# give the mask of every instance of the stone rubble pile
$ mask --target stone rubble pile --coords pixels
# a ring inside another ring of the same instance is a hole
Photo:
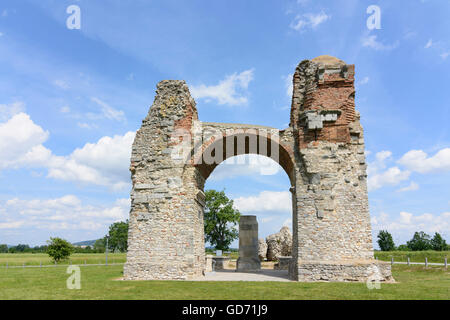
[[[284,226],[279,232],[268,236],[265,241],[263,239],[259,239],[259,256],[261,260],[276,261],[279,256],[291,256],[292,250],[292,233],[288,227]]]

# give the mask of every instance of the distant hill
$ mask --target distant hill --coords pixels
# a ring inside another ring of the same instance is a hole
[[[73,245],[78,246],[93,246],[94,244],[97,240],[88,240],[84,241],[73,243]]]

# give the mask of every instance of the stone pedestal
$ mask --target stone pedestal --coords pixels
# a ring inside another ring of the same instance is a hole
[[[223,270],[228,268],[229,263],[231,259],[230,257],[222,256],[213,256],[212,259],[212,271]]]
[[[241,216],[239,226],[239,257],[237,261],[236,270],[240,272],[244,271],[256,271],[261,269],[261,265],[260,260],[258,254],[259,249],[258,236],[258,225],[257,221],[256,216]]]

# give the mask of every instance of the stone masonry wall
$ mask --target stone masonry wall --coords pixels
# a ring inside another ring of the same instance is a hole
[[[204,181],[198,179],[197,169],[193,166],[173,160],[173,150],[177,143],[171,139],[173,133],[178,127],[190,128],[197,115],[195,104],[184,81],[162,81],[158,85],[155,101],[136,136],[132,150],[131,167],[133,190],[131,194],[132,203],[130,217],[129,245],[124,273],[125,279],[186,279],[201,275],[204,270],[205,253],[203,238],[203,223],[202,190]]]
[[[359,115],[354,108],[354,68],[335,58],[329,57],[319,57],[311,61],[307,60],[300,63],[294,77],[294,88],[291,119],[291,125],[294,130],[296,153],[296,164],[295,205],[297,212],[294,222],[294,233],[298,237],[297,248],[293,254],[296,266],[291,271],[291,278],[305,281],[317,279],[317,274],[306,277],[311,273],[304,271],[317,263],[315,271],[322,270],[324,280],[330,269],[322,267],[327,264],[348,266],[358,264],[359,268],[334,268],[346,273],[370,266],[373,262],[372,238],[368,202],[363,132],[359,122]],[[351,278],[351,274],[346,274],[346,278]]]

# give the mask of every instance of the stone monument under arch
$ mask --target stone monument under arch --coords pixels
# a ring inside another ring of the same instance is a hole
[[[229,157],[252,153],[267,156],[278,162],[288,175],[291,185],[293,216],[293,237],[292,260],[289,269],[290,278],[299,281],[365,281],[369,278],[384,281],[392,280],[390,264],[374,260],[368,199],[366,166],[363,130],[360,124],[360,115],[355,109],[354,66],[330,56],[321,56],[314,59],[302,61],[296,69],[293,79],[293,93],[289,127],[283,130],[262,126],[203,122],[199,120],[195,102],[184,81],[166,80],[158,83],[155,100],[133,143],[130,169],[133,185],[130,216],[127,261],[124,268],[124,279],[129,280],[178,279],[183,280],[201,277],[205,270],[205,249],[203,229],[204,184],[214,168]]]

